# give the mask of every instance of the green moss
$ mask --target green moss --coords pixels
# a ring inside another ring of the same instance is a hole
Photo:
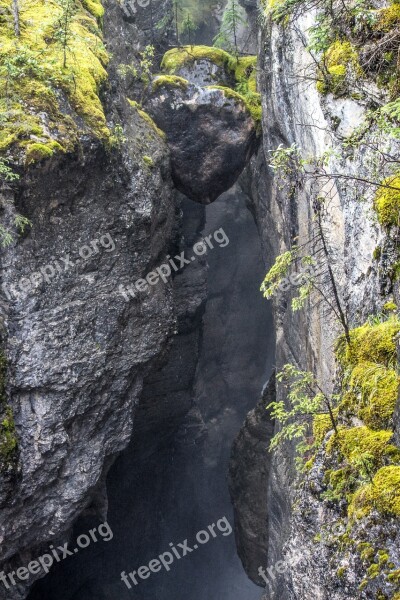
[[[382,187],[378,188],[375,198],[375,202],[374,203],[380,224],[387,227],[400,224],[400,176],[396,176],[385,179],[382,183],[382,185],[389,185],[395,188],[399,188],[398,190]]]
[[[398,569],[388,574],[388,579],[391,583],[400,584],[400,569]]]
[[[383,311],[386,313],[397,312],[398,309],[397,304],[396,304],[392,301],[388,301],[390,302],[386,302],[383,307]]]
[[[368,574],[369,579],[374,579],[379,576],[380,572],[380,570],[379,565],[374,563],[375,564],[370,565],[370,566],[367,571],[367,576]]]
[[[377,17],[374,23],[373,28],[378,31],[383,32],[388,32],[395,28],[400,22],[400,4],[396,3],[391,4],[391,5],[378,10],[376,14]]]
[[[346,374],[343,384],[343,390],[340,411],[360,418],[371,429],[379,430],[392,428],[393,414],[398,395],[399,385],[399,378],[395,370],[397,361],[396,339],[400,331],[400,321],[396,315],[392,314],[385,321],[372,324],[368,323],[351,331],[350,336],[351,342],[348,346],[342,337],[337,349],[337,357]]]
[[[380,565],[383,566],[384,566],[389,563],[390,556],[387,550],[378,550],[378,560]]]
[[[193,64],[196,60],[207,60],[220,67],[226,69],[229,73],[234,74],[237,62],[229,53],[219,48],[199,45],[201,46],[185,46],[169,50],[164,56],[161,64],[161,68],[170,74],[174,74],[179,69],[184,66]]]
[[[373,362],[388,366],[394,366],[396,363],[396,337],[400,331],[400,322],[397,316],[393,316],[381,323],[375,324],[367,323],[360,327],[353,329],[350,333],[351,342],[350,346],[346,344],[343,335],[339,341],[336,353],[339,360],[344,368],[353,367],[362,362]]]
[[[373,254],[373,258],[375,261],[379,261],[381,257],[382,253],[382,250],[380,246],[378,246],[374,249]]]
[[[354,519],[362,518],[370,513],[374,509],[385,515],[396,516],[400,516],[400,466],[387,466],[380,469],[374,477],[372,483],[364,486],[356,492],[349,507],[349,516]]]
[[[13,462],[15,452],[17,449],[17,440],[14,419],[11,407],[7,405],[4,416],[0,423],[0,461],[4,466]]]
[[[248,111],[252,117],[256,125],[259,126],[261,122],[262,115],[261,98],[261,94],[252,94],[253,98],[250,100],[248,97],[244,96],[228,87],[222,86],[209,86],[209,89],[217,89],[223,91],[226,98],[232,99],[243,104]]]
[[[6,394],[6,387],[7,365],[6,358],[3,352],[0,350],[0,405],[2,416],[0,420],[0,470],[3,472],[8,472],[11,468],[15,467],[17,448],[17,440],[13,415],[11,407],[7,405]]]
[[[353,469],[349,466],[343,466],[345,467],[334,470],[327,470],[324,477],[324,482],[327,487],[327,489],[323,495],[323,498],[332,501],[337,502],[347,497],[354,492],[357,481]]]
[[[370,543],[366,542],[362,542],[357,545],[357,550],[360,555],[361,560],[369,562],[369,563],[373,562],[376,553],[373,547]]]
[[[154,165],[154,162],[152,158],[146,155],[145,154],[142,158],[146,165],[150,167],[151,169]]]
[[[82,0],[82,3],[84,7],[85,8],[94,16],[99,20],[103,19],[104,13],[104,8],[102,4],[99,0]]]
[[[337,577],[343,579],[345,575],[347,570],[346,567],[339,567],[337,570]]]
[[[49,140],[47,144],[39,143],[36,142],[28,144],[26,148],[26,164],[30,164],[38,162],[49,158],[53,156],[56,151],[63,151],[62,146],[57,142],[53,140]]]
[[[390,460],[394,462],[400,462],[400,450],[390,442],[393,437],[393,431],[374,431],[363,426],[358,427],[346,428],[340,427],[338,434],[331,437],[326,448],[327,453],[331,453],[334,449],[338,449],[343,457],[351,464],[357,463],[360,456],[368,454],[370,463],[375,469],[383,466],[384,460]]]
[[[153,81],[153,91],[155,91],[162,87],[178,88],[182,90],[186,91],[189,84],[188,80],[184,78],[178,76],[168,75],[160,75]]]
[[[59,34],[62,6],[55,0],[25,0],[20,7],[21,35],[17,39],[14,34],[12,19],[0,20],[0,153],[10,151],[18,157],[31,143],[39,143],[49,147],[52,140],[58,142],[65,150],[71,150],[76,144],[83,125],[94,135],[106,141],[110,136],[99,94],[101,88],[107,81],[106,65],[109,59],[103,45],[96,17],[101,16],[102,8],[98,0],[76,1],[68,39],[65,69],[63,50]],[[64,107],[66,103],[70,105],[72,114],[80,118],[73,120]],[[8,11],[8,3],[4,0],[0,0],[0,7]],[[25,156],[22,160],[26,163],[30,162]]]
[[[326,70],[319,70],[319,78],[322,80],[317,83],[317,90],[322,94],[332,93],[336,96],[340,96],[346,92],[346,80],[350,72],[355,73],[358,77],[362,75],[362,71],[358,59],[358,55],[356,49],[352,46],[350,42],[337,40],[332,44],[324,54],[322,61]]]
[[[353,370],[349,382],[351,388],[356,399],[355,405],[352,406],[358,416],[370,427],[376,429],[387,428],[392,426],[392,419],[398,395],[399,385],[400,381],[395,370],[375,363],[366,362],[358,364]]]
[[[257,92],[257,73],[256,69],[257,63],[257,56],[247,56],[239,58],[236,62],[235,69],[235,80],[239,83],[245,81],[247,82],[247,86],[249,91],[255,93]]]
[[[151,128],[155,134],[165,140],[167,135],[160,129],[157,126],[151,117],[146,112],[142,110],[141,106],[135,101],[128,99],[127,100],[131,107],[134,108],[139,115]]]
[[[320,445],[329,431],[332,430],[332,423],[329,415],[325,414],[321,414],[315,416],[313,420],[313,436],[316,443]]]

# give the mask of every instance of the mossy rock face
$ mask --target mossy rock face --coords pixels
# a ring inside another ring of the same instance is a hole
[[[171,75],[178,75],[192,83],[204,87],[213,85],[227,87],[234,89],[239,86],[241,90],[236,90],[243,95],[244,90],[251,93],[257,93],[257,56],[234,57],[227,52],[219,48],[204,46],[186,46],[168,51],[164,56],[161,66],[162,70]]]
[[[235,91],[230,88],[222,86],[210,86],[209,89],[216,89],[221,90],[224,94],[226,98],[232,99],[244,105],[253,119],[258,131],[261,123],[262,114],[261,101],[261,95],[257,93],[251,94],[251,96],[247,97]]]
[[[340,96],[344,94],[348,91],[347,86],[349,76],[353,76],[358,78],[362,76],[362,70],[360,66],[357,52],[350,42],[337,40],[328,49],[324,54],[322,63],[324,64],[326,70],[319,70],[319,77],[320,81],[317,84],[317,90],[322,94],[326,94],[331,93],[336,96]]]
[[[349,382],[354,394],[356,395],[356,402],[354,408],[357,412],[359,417],[370,427],[374,429],[388,428],[393,426],[393,416],[398,396],[399,386],[400,380],[395,370],[369,362],[361,362],[353,370]]]
[[[400,3],[392,3],[391,5],[378,10],[376,15],[376,19],[373,25],[374,30],[382,32],[388,32],[398,26],[400,22]]]
[[[314,416],[313,425],[313,435],[314,439],[317,444],[321,444],[323,441],[326,435],[332,428],[332,423],[328,414],[324,414]]]
[[[76,0],[67,36],[67,44],[64,52],[61,31],[63,8],[56,0],[25,0],[20,6],[21,35],[15,36],[12,17],[7,0],[0,0],[0,9],[8,16],[0,21],[0,155],[6,155],[18,162],[27,164],[48,158],[58,151],[68,151],[74,148],[80,135],[89,133],[105,142],[110,136],[99,94],[108,77],[105,68],[108,61],[108,55],[102,42],[102,35],[99,26],[103,13],[103,8],[99,0]]]
[[[346,374],[344,382],[340,411],[344,414],[357,416],[370,428],[376,430],[393,428],[393,416],[398,396],[400,380],[396,371],[397,356],[396,341],[400,331],[400,321],[394,313],[381,323],[373,324],[368,323],[351,331],[350,335],[351,343],[349,347],[342,338],[337,350],[338,359]]]
[[[203,86],[214,84],[219,85],[233,85],[236,62],[234,58],[228,53],[218,48],[205,46],[183,46],[185,47],[170,49],[164,56],[161,66],[162,70],[171,75],[179,75],[192,83]]]
[[[18,455],[18,444],[16,435],[14,419],[11,407],[7,405],[6,392],[7,362],[4,352],[0,350],[0,473],[8,475],[15,471]]]
[[[400,450],[396,443],[394,432],[394,414],[399,395],[400,379],[397,370],[396,342],[400,332],[400,319],[394,311],[398,308],[390,301],[378,319],[370,321],[350,331],[350,345],[342,338],[339,342],[336,352],[340,368],[341,389],[335,410],[338,431],[334,432],[327,415],[316,415],[313,425],[314,442],[319,449],[316,455],[316,464],[322,457],[323,465],[321,475],[323,483],[321,498],[347,508],[347,516],[352,536],[360,520],[368,517],[374,511],[374,517],[383,527],[388,516],[400,517]],[[370,571],[365,568],[363,584],[366,589],[371,580],[381,576],[382,567],[387,564],[390,572],[394,569],[387,552],[379,551],[368,547],[368,552],[372,552],[375,562]],[[366,560],[364,550],[361,560]],[[331,430],[330,438],[326,435]]]
[[[353,518],[360,518],[369,515],[373,509],[384,515],[400,517],[400,466],[388,466],[380,469],[374,477],[372,482],[358,490],[351,503],[349,509],[349,515]]]
[[[218,48],[205,46],[187,46],[170,50],[164,56],[161,66],[169,75],[159,75],[153,85],[153,91],[159,87],[179,87],[186,90],[189,83],[212,89],[221,89],[227,98],[235,100],[245,105],[260,132],[261,128],[262,109],[261,104],[261,96],[257,91],[257,56],[234,57],[225,51]]]
[[[146,112],[143,109],[139,103],[133,100],[127,99],[129,105],[138,113],[142,120],[146,122],[157,136],[164,140],[166,139],[165,133],[159,128],[158,128],[156,124],[150,115]]]
[[[385,227],[400,226],[400,176],[396,176],[385,179],[382,183],[382,187],[379,188],[375,196],[375,207],[380,224]],[[383,187],[385,186],[391,186],[389,187]],[[391,188],[399,188],[397,189],[393,189]]]
[[[389,430],[374,431],[364,426],[349,428],[340,428],[337,436],[331,437],[327,446],[327,452],[331,452],[336,448],[340,451],[341,455],[350,463],[356,463],[361,455],[368,454],[371,462],[374,462],[377,467],[382,466],[385,459],[400,462],[400,450],[391,443],[393,436],[393,432]]]
[[[400,332],[400,321],[396,315],[380,323],[373,325],[367,323],[360,327],[353,329],[350,333],[351,342],[350,346],[344,343],[343,337],[338,345],[337,355],[339,360],[344,368],[353,367],[362,362],[373,362],[388,366],[393,366],[396,362],[397,357],[396,350],[396,339]]]

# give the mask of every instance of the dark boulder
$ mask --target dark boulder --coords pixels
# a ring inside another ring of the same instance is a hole
[[[156,123],[166,134],[171,154],[173,180],[177,188],[190,199],[205,204],[211,203],[235,183],[256,148],[257,141],[256,124],[245,104],[238,94],[229,89],[203,88],[193,84],[179,85],[165,77],[165,85],[156,85],[146,108]]]

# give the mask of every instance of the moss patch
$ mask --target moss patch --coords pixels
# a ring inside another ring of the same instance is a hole
[[[374,429],[386,428],[393,426],[393,415],[397,400],[400,380],[395,370],[375,363],[363,362],[357,365],[353,370],[349,382],[349,384],[353,392],[351,397],[356,398],[355,405],[352,406],[358,416],[370,427]]]
[[[398,316],[393,316],[385,321],[374,325],[367,323],[360,327],[353,329],[350,333],[351,343],[349,347],[342,336],[340,340],[337,349],[337,357],[344,368],[353,367],[362,362],[373,362],[388,366],[394,366],[396,363],[396,338],[400,332],[400,322]]]
[[[360,518],[367,515],[373,510],[377,510],[382,514],[394,516],[400,516],[400,466],[388,466],[380,469],[374,477],[372,483],[364,486],[356,492],[349,507],[349,515],[354,518]]]
[[[397,447],[390,443],[393,437],[393,431],[373,431],[366,427],[362,426],[361,427],[345,428],[340,428],[338,435],[331,437],[327,446],[327,452],[332,452],[335,448],[339,450],[342,456],[351,463],[356,463],[361,455],[369,455],[371,464],[373,463],[375,468],[381,467],[384,460],[390,460],[394,462],[400,462],[400,451]]]
[[[317,83],[317,90],[322,94],[333,93],[336,97],[345,93],[347,89],[347,78],[350,73],[355,73],[358,77],[361,76],[362,72],[358,59],[358,55],[356,49],[352,46],[350,42],[336,40],[323,55],[322,63],[326,69],[319,69],[319,78],[323,80]]]
[[[170,75],[160,75],[154,80],[152,90],[157,91],[160,87],[178,88],[185,91],[188,87],[189,83],[187,79],[178,76]]]
[[[30,164],[44,160],[51,157],[57,151],[64,151],[63,147],[56,141],[50,140],[47,144],[37,143],[31,143],[26,146],[26,164]]]
[[[382,187],[378,188],[375,197],[375,201],[374,203],[380,224],[386,227],[389,227],[395,225],[400,226],[400,176],[396,176],[388,178],[383,181],[383,185],[389,185],[395,188],[399,188],[398,190]]]
[[[208,60],[214,64],[227,70],[228,73],[234,74],[237,63],[236,59],[227,52],[218,48],[199,45],[201,46],[185,46],[169,50],[164,56],[161,64],[161,68],[170,74],[174,74],[179,69],[184,66],[193,64],[196,60]]]
[[[0,471],[6,473],[15,468],[17,459],[17,440],[13,415],[11,407],[7,405],[6,394],[6,387],[7,365],[6,358],[3,352],[0,350],[0,408],[1,412],[0,425]]]
[[[149,156],[145,155],[142,157],[144,162],[147,166],[151,168],[154,167],[154,162],[152,158]]]
[[[254,93],[257,92],[257,73],[256,69],[257,65],[257,56],[247,56],[239,58],[236,62],[235,69],[235,78],[238,83],[246,82],[249,91]]]
[[[377,13],[377,18],[373,26],[376,31],[388,32],[398,25],[400,22],[400,3],[393,3],[391,5],[378,10]]]
[[[332,428],[332,423],[329,415],[325,414],[316,415],[313,420],[313,434],[314,440],[317,445],[320,445],[323,441],[326,435]]]
[[[350,331],[350,345],[341,337],[336,352],[341,372],[342,389],[338,397],[337,417],[338,433],[332,433],[324,448],[325,464],[329,465],[324,474],[326,489],[322,494],[322,498],[332,502],[347,501],[347,513],[351,520],[365,517],[374,509],[384,514],[399,515],[400,507],[400,450],[393,442],[393,417],[398,396],[400,381],[397,371],[396,339],[400,332],[400,319],[391,310],[397,308],[390,303],[385,314]],[[332,429],[327,417],[321,415],[314,419],[314,436],[316,445],[320,447],[327,432]],[[362,424],[352,427],[355,419],[361,420]],[[373,575],[366,572],[367,583]],[[383,560],[381,556],[378,568]]]
[[[103,19],[104,13],[104,8],[100,1],[98,0],[82,0],[82,3],[84,7],[85,8],[94,16],[99,20]]]

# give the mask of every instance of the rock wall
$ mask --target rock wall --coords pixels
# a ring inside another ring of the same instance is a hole
[[[288,249],[296,237],[300,245],[311,236],[314,199],[318,193],[327,193],[324,188],[306,181],[292,193],[292,188],[282,182],[271,167],[271,151],[296,144],[304,158],[319,156],[329,147],[339,151],[339,157],[330,158],[329,170],[349,176],[371,177],[365,152],[343,153],[342,141],[359,126],[366,109],[366,103],[318,94],[312,74],[316,66],[307,50],[307,32],[314,19],[314,12],[310,10],[286,27],[265,19],[259,41],[259,81],[263,102],[263,147],[242,178],[242,184],[250,193],[252,206],[263,242],[265,261],[269,266],[274,257]],[[353,584],[341,583],[330,562],[332,555],[328,547],[316,546],[314,538],[334,517],[309,495],[298,493],[294,463],[294,448],[287,444],[276,452],[272,460],[268,453],[257,451],[260,430],[266,433],[266,446],[271,433],[267,431],[264,413],[257,409],[250,414],[235,444],[231,469],[233,501],[236,509],[236,530],[240,556],[249,576],[262,586],[258,566],[271,571],[265,600],[299,600],[358,597],[373,597],[360,595],[355,583],[360,574],[352,570]],[[363,203],[356,188],[342,181],[335,181],[331,184],[327,234],[341,293],[351,323],[362,323],[368,315],[379,312],[390,293],[384,267],[373,260],[373,251],[378,245],[387,244],[384,234],[371,214],[372,194],[367,192]],[[313,371],[327,390],[332,390],[335,380],[336,366],[333,351],[335,338],[341,333],[338,325],[320,305],[295,313],[289,308],[296,289],[278,292],[273,303],[276,333],[276,367],[278,372],[286,362]],[[291,566],[281,572],[276,567],[282,559]],[[286,399],[280,385],[275,399]],[[257,462],[248,473],[250,457]],[[293,517],[293,504],[302,506]],[[258,472],[261,480],[251,475]],[[268,485],[263,484],[268,473]]]
[[[164,349],[177,323],[171,282],[148,286],[135,301],[121,292],[162,263],[170,249],[174,249],[176,234],[175,197],[170,175],[169,154],[165,143],[153,126],[127,106],[121,84],[116,75],[116,65],[135,58],[142,36],[136,25],[127,22],[121,8],[113,3],[105,34],[107,39],[119,41],[110,67],[111,85],[107,93],[109,121],[124,121],[124,144],[110,155],[99,142],[87,135],[80,140],[79,150],[27,170],[12,205],[11,191],[6,202],[9,221],[16,210],[31,220],[32,228],[24,238],[1,254],[2,312],[6,328],[5,347],[8,363],[8,392],[15,419],[19,451],[18,472],[2,477],[0,530],[1,556],[5,571],[27,563],[38,554],[42,544],[65,539],[73,522],[81,512],[100,497],[99,491],[112,460],[128,443],[131,436],[135,409],[145,378]],[[8,599],[25,597],[25,588],[22,584],[6,592],[2,585],[0,596]],[[24,293],[22,283],[40,271],[44,274],[38,284]],[[146,155],[152,156],[152,167],[143,160]],[[131,37],[136,35],[137,45],[132,48]]]

